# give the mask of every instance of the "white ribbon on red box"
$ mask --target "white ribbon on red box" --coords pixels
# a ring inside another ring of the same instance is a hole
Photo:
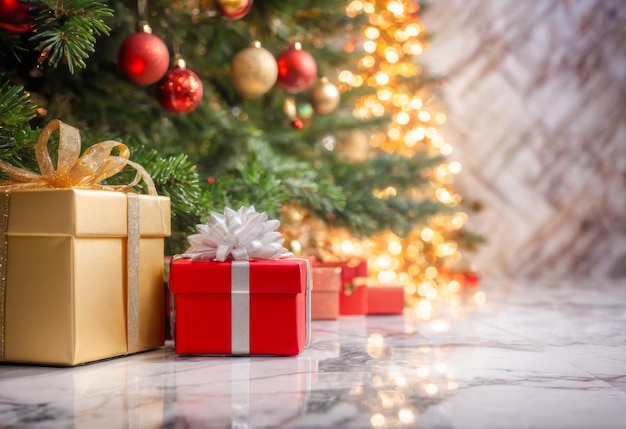
[[[250,268],[248,261],[232,261],[231,274],[231,353],[238,355],[246,355],[250,354]]]
[[[231,353],[234,355],[250,355],[250,266],[248,261],[232,261],[231,270]],[[306,313],[305,317],[306,323],[306,346],[310,345],[311,337],[311,274],[310,261],[307,259],[294,258],[305,261],[306,265]]]
[[[198,233],[187,237],[190,245],[184,255],[195,261],[216,261],[262,259],[273,259],[293,256],[293,254],[283,247],[284,239],[281,233],[277,231],[280,225],[280,221],[273,219],[268,220],[266,212],[257,212],[253,206],[243,207],[236,211],[226,207],[223,215],[212,211],[206,224],[197,225]]]

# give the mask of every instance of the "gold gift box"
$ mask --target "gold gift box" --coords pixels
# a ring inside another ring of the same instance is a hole
[[[130,220],[139,222],[138,267],[127,267],[129,219],[128,197],[126,193],[100,190],[56,189],[14,190],[9,195],[6,278],[4,294],[4,361],[69,366],[155,348],[164,345],[163,258],[165,236],[170,235],[170,201],[168,197],[138,195],[139,216]],[[139,321],[133,329],[136,344],[129,350],[129,314]],[[136,295],[128,295],[128,278],[138,276]],[[127,268],[136,269],[131,276]]]

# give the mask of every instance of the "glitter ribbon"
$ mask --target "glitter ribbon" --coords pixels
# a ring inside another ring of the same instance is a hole
[[[129,160],[130,151],[126,145],[113,141],[104,141],[91,146],[79,157],[81,147],[79,130],[55,119],[49,122],[42,131],[35,147],[35,152],[41,175],[0,161],[0,168],[10,177],[8,181],[0,182],[0,190],[34,188],[65,188],[104,189],[120,191],[128,190],[136,185],[143,179],[147,186],[149,195],[157,195],[156,189],[152,180],[147,172],[141,165]],[[126,166],[130,166],[138,172],[133,181],[126,185],[104,185],[100,182],[118,173]],[[58,128],[60,135],[59,140],[57,168],[55,169],[47,147],[50,136]],[[111,155],[113,148],[119,148],[118,156]]]
[[[6,280],[7,246],[8,242],[7,238],[9,203],[9,195],[8,191],[0,193],[0,245],[0,362],[5,361],[5,310],[6,302],[5,298],[6,294]]]
[[[105,141],[92,145],[80,156],[80,131],[56,119],[49,122],[42,131],[34,148],[41,175],[0,161],[0,167],[10,178],[0,184],[0,210],[0,362],[5,360],[5,335],[7,252],[8,241],[7,237],[10,196],[10,190],[40,188],[67,188],[100,189],[118,191],[128,191],[135,186],[143,179],[147,186],[149,195],[158,196],[156,188],[149,174],[141,165],[129,160],[130,151],[126,145],[113,141]],[[128,353],[136,352],[139,347],[139,195],[128,193],[127,273],[127,329]],[[122,171],[127,166],[134,168],[137,172],[133,181],[125,185],[104,185],[100,182]],[[58,129],[59,131],[58,161],[56,170],[47,148],[49,137]],[[114,148],[119,150],[118,156],[111,155]]]
[[[127,251],[127,340],[127,353],[134,353],[139,351],[139,292],[140,232],[139,220],[140,218],[140,203],[138,194],[127,194],[128,214]]]

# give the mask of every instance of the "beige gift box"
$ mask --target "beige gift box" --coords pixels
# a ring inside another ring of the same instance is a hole
[[[312,265],[312,272],[313,287],[312,292],[312,320],[333,320],[339,318],[339,310],[340,290],[342,285],[341,268],[337,266],[320,266]]]
[[[159,347],[164,344],[163,264],[164,237],[170,235],[170,202],[168,197],[131,194],[102,190],[58,189],[13,190],[2,194],[4,208],[0,213],[6,239],[1,245],[5,247],[0,253],[6,259],[0,292],[0,361],[66,366],[104,359]]]

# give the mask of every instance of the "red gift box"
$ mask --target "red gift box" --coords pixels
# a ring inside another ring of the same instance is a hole
[[[367,288],[368,290],[368,314],[374,315],[377,314],[402,314],[404,309],[405,299],[404,292],[404,288],[400,286],[371,286]]]
[[[367,262],[365,259],[353,259],[339,263],[316,263],[315,266],[320,266],[341,267],[341,277],[342,287],[339,293],[339,315],[360,315],[367,314],[368,300],[368,291],[365,285],[365,279],[368,275]]]
[[[363,280],[368,276],[367,261],[364,259],[352,259],[341,263],[342,271],[342,278],[343,288],[340,294],[340,315],[359,315],[368,313],[368,290]]]
[[[369,302],[368,297],[368,291],[364,281],[367,276],[367,261],[364,259],[353,259],[341,263],[341,277],[343,284],[343,289],[339,297],[339,314],[347,315],[360,314],[367,314],[367,307]]]
[[[176,354],[296,355],[305,347],[310,337],[310,272],[308,260],[295,259],[282,259],[223,262],[193,262],[189,259],[177,259],[170,264],[170,289],[173,295],[175,344]]]
[[[355,284],[354,281],[344,286],[339,296],[340,306],[339,310],[341,315],[362,315],[368,313],[368,288],[363,284],[359,283]]]
[[[339,293],[342,285],[341,272],[341,268],[337,266],[314,266],[312,268],[312,276],[313,284],[311,298],[312,316],[312,320],[333,320],[338,318],[339,314]]]

